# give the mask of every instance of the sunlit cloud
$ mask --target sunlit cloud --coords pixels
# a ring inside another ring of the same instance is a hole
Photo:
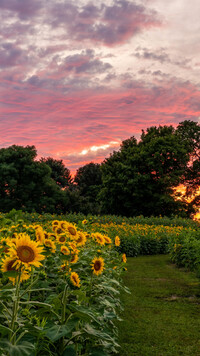
[[[90,152],[96,152],[100,150],[105,150],[113,146],[119,145],[121,143],[117,141],[112,141],[107,144],[102,145],[98,146],[93,146],[87,149],[82,150],[80,154],[81,155],[85,155],[89,153]]]

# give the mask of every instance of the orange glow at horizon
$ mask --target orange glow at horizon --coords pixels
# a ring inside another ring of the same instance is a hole
[[[186,186],[185,186],[182,184],[181,184],[175,188],[174,189],[175,193],[180,193],[182,194],[178,197],[175,198],[178,200],[182,200],[182,197],[185,195],[186,191]],[[200,186],[199,189],[195,192],[197,193],[193,195],[193,193],[191,196],[187,198],[184,197],[185,200],[189,203],[196,197],[194,196],[200,195]],[[193,220],[200,220],[200,207],[197,212],[192,216]]]

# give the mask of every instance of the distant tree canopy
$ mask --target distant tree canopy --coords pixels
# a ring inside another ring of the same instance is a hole
[[[37,153],[34,146],[28,146],[24,147],[14,145],[7,148],[0,149],[0,211],[8,211],[14,208],[17,210],[22,209],[29,211],[35,211],[40,212],[44,211],[53,212],[56,210],[60,211],[63,201],[62,193],[54,181],[51,177],[51,170],[48,165],[42,162],[35,161]]]
[[[65,167],[65,166],[62,160],[57,160],[50,157],[46,158],[41,158],[40,162],[42,162],[46,164],[50,167],[51,171],[51,177],[56,183],[59,187],[64,188],[69,187],[72,182],[72,177],[69,169]]]
[[[102,174],[101,171],[100,164],[96,164],[92,162],[91,162],[78,169],[74,178],[74,182],[78,190],[80,195],[79,197],[81,201],[80,207],[80,211],[84,213],[91,213],[96,214],[100,213],[100,204],[97,198],[100,188],[101,190],[102,181],[102,177],[101,179]]]
[[[145,216],[155,215],[188,214],[192,211],[192,205],[186,202],[176,201],[173,196],[173,188],[182,183],[194,184],[199,185],[199,147],[200,143],[199,138],[200,128],[198,124],[191,121],[183,121],[176,129],[172,126],[167,126],[151,127],[142,132],[139,142],[133,137],[122,142],[121,146],[119,151],[114,153],[102,163],[102,178],[103,184],[100,196],[104,212],[108,213],[131,216],[143,214]],[[191,161],[192,156],[194,158],[192,163]]]
[[[129,216],[142,215],[146,216],[157,215],[165,215],[169,216],[173,214],[188,216],[193,212],[195,207],[200,205],[200,195],[196,195],[200,185],[200,125],[193,121],[187,120],[180,123],[176,128],[169,126],[150,127],[145,131],[143,130],[139,141],[133,136],[122,142],[119,151],[115,151],[100,164],[89,163],[78,169],[73,180],[69,168],[66,168],[62,160],[57,160],[50,157],[36,161],[37,152],[35,146],[19,146],[15,145],[0,149],[0,210],[5,212],[11,209],[54,213],[79,212],[95,214],[104,213]],[[181,201],[174,198],[174,189],[180,184],[184,184],[187,190]]]

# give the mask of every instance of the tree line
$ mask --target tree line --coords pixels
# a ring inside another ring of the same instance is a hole
[[[91,162],[79,168],[73,179],[69,169],[64,164],[62,160],[57,160],[50,157],[36,160],[37,154],[35,146],[21,146],[13,145],[7,148],[0,148],[0,211],[7,212],[13,209],[30,211],[55,213],[80,212],[87,214],[111,214],[127,216],[134,216],[138,215],[151,216],[164,215],[168,216],[177,215],[185,217],[190,216],[200,204],[200,196],[196,193],[200,186],[200,125],[196,122],[189,120],[185,120],[176,127],[166,125],[157,127],[153,126],[142,132],[139,141],[133,136],[122,142],[119,150],[114,152],[100,164]],[[185,194],[179,200],[174,188],[183,183],[186,188]]]

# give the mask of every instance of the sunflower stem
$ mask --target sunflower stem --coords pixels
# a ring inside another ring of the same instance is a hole
[[[68,285],[66,283],[64,290],[62,300],[62,310],[61,319],[61,323],[62,325],[65,321],[66,307],[67,293],[67,289]]]
[[[92,293],[93,281],[93,274],[92,272],[90,283],[89,295],[88,306],[89,306]]]
[[[15,344],[16,333],[15,335],[14,331],[15,327],[15,323],[17,318],[19,304],[20,294],[20,288],[21,270],[21,265],[19,268],[19,273],[16,279],[16,286],[14,299],[13,308],[12,317],[10,327],[11,331],[12,329],[12,334],[10,336],[10,342],[12,341],[13,344]],[[14,332],[14,336],[13,334]]]

